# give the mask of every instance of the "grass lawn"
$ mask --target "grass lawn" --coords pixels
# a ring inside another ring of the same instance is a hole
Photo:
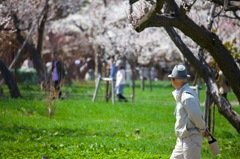
[[[140,90],[139,81],[136,85],[136,96],[134,102],[112,104],[104,99],[105,86],[102,82],[96,102],[92,102],[92,97],[94,90],[94,83],[88,82],[76,83],[71,86],[66,86],[62,89],[69,92],[69,96],[68,100],[56,100],[57,109],[53,119],[48,118],[47,107],[48,100],[46,100],[48,94],[40,92],[38,86],[20,85],[19,87],[24,99],[10,99],[8,93],[7,89],[4,85],[4,95],[0,100],[0,159],[40,159],[44,156],[48,156],[49,159],[130,159],[153,159],[157,158],[168,159],[175,145],[176,137],[174,133],[174,127],[175,117],[173,114],[175,107],[175,102],[171,94],[173,90],[170,83],[158,81],[154,82],[154,86],[152,92],[147,85],[144,91]],[[224,117],[218,113],[216,108],[215,138],[217,138],[221,151],[221,155],[217,156],[212,155],[206,138],[204,141],[202,149],[202,159],[213,159],[217,158],[228,159],[240,159],[240,136]],[[202,84],[203,89],[200,92],[200,97],[201,105],[204,105],[205,93],[205,88]],[[131,89],[127,85],[125,91],[125,96],[130,100]],[[230,102],[237,103],[232,91],[229,96]],[[234,110],[240,114],[240,108],[238,104],[234,106]]]

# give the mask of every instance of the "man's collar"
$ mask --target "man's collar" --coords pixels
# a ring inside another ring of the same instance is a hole
[[[189,86],[188,82],[187,84],[186,82],[183,86],[178,89],[176,89],[176,94],[182,93],[181,92],[184,88]]]
[[[178,95],[182,93],[182,90],[185,90],[183,89],[189,86],[189,84],[187,83],[185,84],[181,87],[182,88],[177,89],[174,91],[172,93],[175,99],[176,99]]]

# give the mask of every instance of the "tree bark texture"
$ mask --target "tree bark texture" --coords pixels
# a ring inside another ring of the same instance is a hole
[[[135,65],[133,64],[131,65],[130,65],[132,77],[131,75],[131,86],[132,90],[131,93],[132,91],[131,96],[131,101],[134,102],[135,96],[135,78],[134,80],[135,76],[135,72],[134,74],[135,69]]]
[[[17,86],[16,82],[14,80],[12,75],[8,69],[2,61],[0,59],[0,70],[5,82],[7,85],[9,89],[11,97],[14,98],[22,98],[22,97]]]
[[[131,87],[131,91],[132,89],[131,94],[131,101],[134,102],[135,96],[135,70],[137,61],[136,61],[137,59],[133,56],[130,58],[125,57],[125,58],[128,62],[130,66],[131,74],[131,85],[130,83]]]
[[[137,32],[140,32],[149,27],[173,27],[177,28],[182,31],[185,35],[189,37],[194,41],[200,46],[208,51],[212,56],[215,60],[221,70],[228,80],[230,85],[238,100],[240,103],[240,71],[235,62],[233,58],[229,52],[219,39],[217,35],[209,31],[203,26],[199,26],[192,21],[188,16],[184,14],[185,12],[183,8],[179,8],[174,2],[170,8],[176,8],[173,10],[180,11],[171,17],[165,15],[160,12],[163,6],[163,1],[158,1],[156,3],[154,11],[149,14],[147,19],[143,18],[141,22],[140,20],[134,27]],[[169,1],[164,1],[167,5],[168,2]]]
[[[204,80],[207,85],[208,89],[209,90],[211,95],[215,101],[218,107],[219,112],[227,119],[236,130],[240,133],[240,117],[232,108],[230,104],[221,95],[219,91],[214,77],[211,77],[212,73],[211,74],[211,70],[207,65],[203,64],[207,62],[205,62],[201,63],[199,59],[196,57],[194,55],[191,51],[183,42],[180,37],[172,27],[165,27],[165,29],[172,40],[179,49],[183,54],[184,56],[195,69],[200,75]]]
[[[47,20],[48,12],[49,8],[48,1],[50,0],[45,0],[45,5],[43,11],[43,16],[40,22],[40,24],[38,30],[38,36],[39,34],[38,39],[37,50],[40,54],[42,52],[43,38],[44,36],[45,24]]]
[[[38,51],[41,51],[42,44],[42,36],[44,35],[38,35],[40,36],[39,40],[41,40],[41,42],[38,41],[38,46],[36,47],[35,48],[34,44],[27,41],[26,46],[25,46],[28,51],[31,55],[33,62],[34,66],[37,71],[39,78],[40,81],[44,81],[46,84],[47,80],[47,76],[44,64],[43,63],[41,56],[41,52]],[[19,42],[23,44],[25,42],[26,38],[22,35],[20,30],[18,26],[20,22],[16,14],[14,14],[12,15],[13,21],[15,26],[17,31],[16,30],[17,39]],[[42,24],[39,26],[44,28],[39,28],[39,33],[43,34],[44,32],[45,21],[46,21],[45,17],[47,13],[47,4],[48,0],[46,0],[46,5],[41,13],[37,19],[36,25],[38,23],[41,18],[42,14],[43,16],[42,20],[40,23]]]
[[[194,68],[195,68],[199,75],[203,78],[206,83],[211,95],[217,104],[220,113],[224,115],[227,119],[240,134],[240,116],[232,109],[230,105],[220,94],[211,70],[208,66],[206,62],[200,62],[183,42],[173,28],[174,27],[180,30],[194,41],[201,47],[207,50],[212,56],[228,80],[230,85],[238,100],[240,103],[240,71],[236,64],[234,60],[226,48],[219,39],[217,35],[209,31],[203,26],[199,26],[192,21],[186,14],[186,10],[181,6],[180,9],[174,1],[160,0],[155,2],[156,3],[148,14],[134,25],[135,31],[140,32],[149,27],[164,27],[167,32],[172,40]],[[165,14],[165,11],[175,11],[175,14],[170,16]]]
[[[41,53],[37,51],[37,50],[34,45],[34,44],[27,42],[26,44],[26,48],[28,51],[32,56],[31,55],[33,62],[34,66],[38,73],[39,80],[42,81],[46,82],[47,81],[47,77],[44,64],[43,63],[41,56]],[[19,30],[16,32],[17,36],[17,40],[21,43],[23,43],[25,39],[22,35]]]

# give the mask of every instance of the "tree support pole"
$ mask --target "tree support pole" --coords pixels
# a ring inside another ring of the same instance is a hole
[[[97,97],[98,91],[100,84],[101,80],[111,83],[112,95],[112,104],[115,104],[115,100],[114,85],[114,80],[111,78],[102,78],[100,75],[97,80],[97,84],[95,89],[93,97],[92,102],[95,102]]]

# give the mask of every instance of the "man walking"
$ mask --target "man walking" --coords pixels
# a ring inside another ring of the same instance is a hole
[[[176,117],[175,129],[175,133],[178,138],[174,149],[170,158],[171,159],[200,159],[201,153],[201,147],[203,139],[203,136],[207,136],[206,133],[205,123],[202,116],[202,112],[199,103],[198,96],[195,91],[190,88],[188,82],[188,78],[191,76],[187,74],[187,71],[184,65],[176,65],[172,71],[172,73],[168,76],[171,80],[173,86],[176,90],[172,92],[173,95],[176,101],[175,115]]]

